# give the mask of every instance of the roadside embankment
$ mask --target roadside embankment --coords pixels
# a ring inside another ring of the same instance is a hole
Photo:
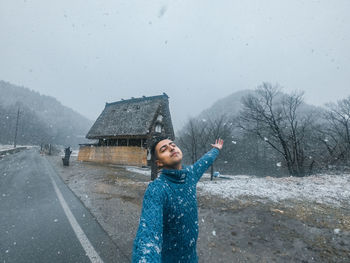
[[[15,153],[19,152],[23,150],[25,150],[28,148],[25,146],[19,146],[21,147],[2,149],[0,149],[0,156],[2,155],[6,155]]]

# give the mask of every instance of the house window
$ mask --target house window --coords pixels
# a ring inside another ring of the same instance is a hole
[[[115,139],[108,139],[106,142],[108,146],[117,146],[117,140]]]
[[[129,146],[139,146],[140,148],[141,144],[141,139],[129,139]]]
[[[158,122],[162,122],[163,118],[163,116],[162,115],[158,115],[157,118],[157,119]]]
[[[159,124],[158,123],[155,127],[155,132],[160,133],[162,132],[162,126]]]
[[[105,146],[106,144],[105,139],[99,139],[98,146]]]
[[[118,146],[127,146],[127,139],[118,139]]]

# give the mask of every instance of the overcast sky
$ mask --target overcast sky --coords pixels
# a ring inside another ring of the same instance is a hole
[[[63,103],[94,121],[104,108],[105,103],[135,97],[158,95],[166,92],[170,98],[170,107],[175,128],[180,128],[190,116],[194,116],[217,100],[242,89],[253,89],[264,81],[281,84],[286,92],[294,90],[304,90],[306,102],[317,105],[347,97],[350,93],[350,0],[331,0],[327,1],[297,0],[244,1],[226,0],[219,1],[207,0],[138,1],[134,0],[62,0],[58,1],[36,0],[0,0],[0,79],[38,91],[42,94],[53,96]]]

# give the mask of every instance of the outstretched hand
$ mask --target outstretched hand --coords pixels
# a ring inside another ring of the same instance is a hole
[[[211,144],[211,146],[216,148],[220,150],[222,149],[224,141],[223,140],[219,138],[219,140],[218,138],[215,142],[215,144]]]

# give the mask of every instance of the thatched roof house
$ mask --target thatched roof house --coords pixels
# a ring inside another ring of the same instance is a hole
[[[98,143],[94,146],[89,145],[89,149],[85,146],[81,146],[78,159],[86,161],[95,161],[109,163],[136,165],[147,165],[146,157],[147,155],[148,142],[153,136],[162,134],[174,139],[174,134],[169,107],[169,97],[164,92],[163,95],[128,99],[106,104],[104,109],[85,137],[89,139],[97,139]],[[146,154],[140,154],[143,160],[135,160],[135,157],[140,151]],[[115,153],[110,153],[110,147],[114,147],[113,152]],[[103,147],[109,147],[107,152]],[[102,153],[96,155],[96,150]],[[111,158],[110,154],[114,154],[116,156]],[[125,155],[130,156],[124,159]],[[116,154],[117,151],[121,154]]]
[[[105,108],[92,127],[86,136],[88,139],[131,138],[145,138],[156,131],[157,124],[161,125],[161,132],[171,137],[174,137],[174,133],[169,109],[168,96],[164,93],[163,95],[150,97],[134,98],[110,103],[106,103]]]

